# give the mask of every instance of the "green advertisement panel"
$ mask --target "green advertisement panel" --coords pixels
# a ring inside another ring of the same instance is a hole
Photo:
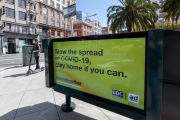
[[[79,91],[110,100],[116,102],[133,107],[138,109],[145,110],[145,71],[146,65],[145,67],[146,39],[144,36],[139,38],[134,38],[112,39],[101,40],[73,41],[67,41],[53,42],[53,66],[54,80],[55,84],[63,86]]]

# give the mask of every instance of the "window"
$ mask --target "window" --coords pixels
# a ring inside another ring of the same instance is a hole
[[[6,31],[17,32],[18,32],[18,26],[14,24],[7,23],[6,26]]]
[[[86,35],[86,32],[84,30],[84,35]]]
[[[7,3],[14,4],[14,0],[6,0]]]
[[[6,24],[6,28],[5,29],[6,31],[10,31],[11,27],[11,24],[7,23]]]
[[[55,16],[54,15],[54,11],[52,9],[50,12],[51,17]]]
[[[62,11],[65,7],[62,6]]]
[[[56,8],[59,9],[60,9],[60,5],[56,3]]]
[[[5,13],[7,17],[13,17],[14,19],[15,15],[15,10],[10,8],[7,8],[6,6]]]
[[[19,32],[19,33],[23,33],[22,27],[24,26],[18,26]]]
[[[81,28],[80,24],[79,27],[80,28]]]
[[[14,32],[15,30],[15,25],[11,24],[11,32]]]
[[[84,24],[84,29],[86,29],[86,26]]]
[[[54,7],[54,2],[52,1],[50,1],[50,6]]]
[[[54,20],[51,20],[51,25],[54,26]]]
[[[24,12],[19,11],[19,20],[26,20],[26,13]]]
[[[62,4],[65,4],[65,0],[62,0]]]
[[[51,35],[54,36],[55,31],[53,30],[51,30]]]
[[[28,27],[24,26],[22,28],[22,33],[27,33],[27,28]]]
[[[58,30],[57,35],[58,36],[60,36],[60,32]]]
[[[66,4],[66,6],[69,6],[69,1],[67,1]]]
[[[69,25],[67,25],[67,29],[69,29]]]
[[[18,32],[18,25],[15,25],[15,32]]]
[[[65,24],[64,25],[63,23],[62,28],[65,28]]]
[[[29,27],[28,30],[29,30],[29,34],[35,34],[35,28],[33,27]]]
[[[35,4],[30,2],[29,1],[28,5],[32,11],[33,10],[36,9],[35,6]]]
[[[35,22],[36,20],[36,16],[31,14],[29,14],[29,18],[31,22],[32,21]]]
[[[62,20],[64,20],[64,15],[62,13]]]
[[[59,19],[60,18],[60,14],[58,12],[56,17]]]
[[[42,12],[43,10],[43,14],[47,14],[47,9],[45,8],[43,8]]]
[[[60,27],[60,22],[57,22],[57,27]]]
[[[18,0],[18,6],[24,8],[26,7],[26,1],[24,0]]]
[[[44,24],[48,24],[48,18],[44,18],[43,22]]]
[[[43,0],[43,3],[47,3],[47,0]]]

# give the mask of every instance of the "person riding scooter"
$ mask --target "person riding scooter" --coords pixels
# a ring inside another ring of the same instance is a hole
[[[36,38],[34,38],[33,41],[33,49],[31,51],[34,55],[36,62],[36,69],[34,70],[40,69],[39,61],[40,53],[40,47]]]

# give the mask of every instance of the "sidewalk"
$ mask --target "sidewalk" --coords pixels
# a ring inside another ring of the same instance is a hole
[[[72,98],[72,100],[76,105],[76,107],[74,111],[69,113],[62,112],[60,108],[61,104],[65,102],[65,95],[54,91],[53,90],[52,88],[46,88],[45,85],[45,75],[44,71],[29,76],[25,76],[25,74],[28,69],[28,67],[22,67],[18,68],[12,68],[14,69],[7,70],[0,72],[0,120],[96,120],[94,119],[103,120],[130,120],[130,119],[120,115],[114,113],[95,106],[79,100]],[[41,67],[45,65],[41,63]],[[34,64],[31,68],[35,68]]]

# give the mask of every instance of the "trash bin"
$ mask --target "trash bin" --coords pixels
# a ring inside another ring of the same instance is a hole
[[[22,54],[23,62],[23,66],[28,66],[30,61],[30,56],[31,54],[29,54],[29,49],[30,51],[33,47],[33,45],[24,45],[26,46],[22,46]],[[33,56],[32,54],[32,56],[31,65],[37,64],[36,63],[35,58]]]

